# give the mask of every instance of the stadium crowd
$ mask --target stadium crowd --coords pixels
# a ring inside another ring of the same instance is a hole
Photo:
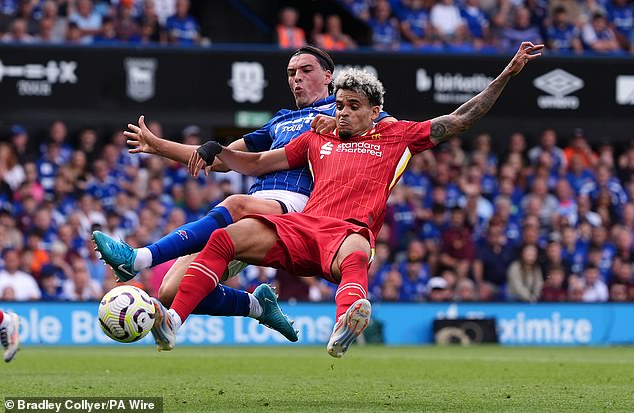
[[[377,240],[376,255],[370,270],[370,299],[377,301],[469,301],[473,300],[566,301],[634,301],[634,147],[616,148],[607,143],[591,148],[582,129],[576,129],[564,143],[553,129],[545,129],[533,147],[521,132],[494,138],[509,143],[504,153],[492,150],[492,136],[485,133],[453,140],[435,149],[413,157],[389,201],[386,222]],[[97,258],[89,233],[97,228],[134,246],[146,245],[187,222],[202,217],[211,207],[233,193],[243,193],[250,183],[237,173],[214,173],[207,177],[189,178],[185,167],[156,156],[129,154],[122,131],[101,137],[90,127],[71,134],[63,121],[54,121],[44,136],[33,135],[22,125],[13,125],[9,139],[0,142],[0,300],[96,300],[115,285],[111,270]],[[281,298],[316,301],[333,299],[334,286],[315,278],[297,279],[279,271],[251,266],[228,283],[250,291],[263,281],[280,285]],[[134,281],[155,294],[172,261],[145,271]],[[201,130],[193,125],[183,128],[182,141],[188,144],[201,143]],[[159,122],[148,124],[155,134],[163,136]]]
[[[371,30],[374,49],[391,50],[513,52],[521,40],[528,40],[536,44],[545,43],[548,49],[555,52],[579,54],[585,52],[594,52],[604,54],[622,54],[634,51],[634,5],[629,0],[582,0],[578,1],[552,0],[338,0],[347,6],[351,13],[367,23]]]
[[[425,0],[338,0],[350,14],[366,24],[371,34],[371,47],[381,51],[392,50],[427,52],[467,52],[512,53],[522,40],[546,44],[551,52],[575,54],[590,52],[615,55],[634,53],[634,5],[628,0]],[[59,44],[148,44],[209,45],[212,40],[202,31],[198,18],[190,12],[190,0],[0,0],[0,42]],[[290,6],[280,10],[278,23],[271,21],[279,47],[295,49],[309,43],[330,50],[347,50],[363,45],[366,39],[353,38],[359,33],[346,33],[340,15],[316,12],[309,17],[310,24],[298,27],[301,11]]]

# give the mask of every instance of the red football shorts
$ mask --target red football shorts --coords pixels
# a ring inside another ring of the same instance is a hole
[[[331,274],[331,265],[342,243],[346,237],[354,233],[358,233],[367,239],[373,250],[375,245],[374,237],[368,228],[330,217],[314,217],[299,213],[289,213],[281,215],[248,215],[244,218],[254,218],[269,224],[279,237],[278,241],[267,254],[261,265],[283,269],[297,276],[318,276],[334,283],[338,283]]]

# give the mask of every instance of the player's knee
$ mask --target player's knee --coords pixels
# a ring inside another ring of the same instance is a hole
[[[238,220],[248,213],[247,211],[248,205],[248,196],[242,195],[231,195],[224,200],[221,204],[223,206],[227,209],[233,218],[234,222]]]

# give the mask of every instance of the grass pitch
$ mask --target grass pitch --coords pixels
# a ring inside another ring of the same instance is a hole
[[[95,396],[114,397],[163,396],[165,412],[213,412],[218,411],[251,412],[498,412],[634,412],[634,348],[527,348],[488,346],[484,347],[352,347],[342,359],[332,359],[322,347],[178,347],[171,353],[159,353],[148,347],[121,347],[62,348],[27,348],[20,352],[14,362],[0,366],[2,396]]]

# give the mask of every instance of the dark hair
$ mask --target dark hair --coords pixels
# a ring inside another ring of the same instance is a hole
[[[329,54],[323,50],[319,48],[312,46],[305,46],[298,49],[294,52],[292,56],[296,56],[302,54],[310,54],[316,57],[321,66],[324,70],[328,70],[332,73],[334,73],[334,62]]]

